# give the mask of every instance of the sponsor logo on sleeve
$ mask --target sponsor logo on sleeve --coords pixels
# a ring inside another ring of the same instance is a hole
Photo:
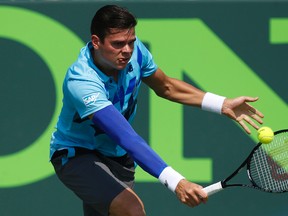
[[[96,102],[97,99],[100,93],[98,92],[99,93],[94,93],[83,97],[82,99],[85,105],[85,106],[89,106]]]

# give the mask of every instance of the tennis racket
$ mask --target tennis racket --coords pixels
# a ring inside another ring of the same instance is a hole
[[[287,129],[274,132],[274,138],[271,143],[267,144],[258,143],[246,159],[230,176],[223,180],[213,184],[204,188],[203,189],[209,196],[218,192],[224,189],[224,188],[238,186],[247,187],[257,189],[265,192],[276,193],[282,193],[288,191],[288,130]],[[249,184],[233,183],[229,184],[230,180],[238,174],[245,166],[246,168],[249,181]]]

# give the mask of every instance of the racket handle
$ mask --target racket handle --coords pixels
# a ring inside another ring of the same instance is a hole
[[[209,196],[214,194],[222,190],[223,190],[222,184],[221,181],[216,183],[215,183],[204,188],[203,189],[208,195]]]

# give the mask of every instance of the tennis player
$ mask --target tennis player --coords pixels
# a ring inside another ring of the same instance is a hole
[[[69,68],[63,84],[63,106],[55,131],[52,135],[50,149],[50,157],[56,173],[60,180],[83,201],[84,216],[108,215],[115,216],[142,216],[146,215],[143,203],[133,190],[135,167],[136,163],[148,173],[156,178],[176,195],[182,203],[192,207],[196,206],[207,201],[207,195],[200,185],[190,182],[183,176],[162,160],[160,156],[152,150],[143,138],[136,133],[130,125],[136,112],[138,91],[143,81],[159,96],[168,100],[186,105],[199,107],[205,110],[225,115],[236,121],[250,134],[247,123],[258,129],[257,123],[262,123],[263,114],[248,104],[259,99],[243,96],[231,99],[207,92],[202,91],[182,81],[167,76],[155,63],[150,53],[136,36],[135,29],[137,22],[134,16],[124,8],[113,5],[107,5],[97,11],[91,22],[91,40],[82,48],[78,58]]]

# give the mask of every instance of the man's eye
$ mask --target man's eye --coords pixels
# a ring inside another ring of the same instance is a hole
[[[112,45],[116,47],[123,47],[125,44],[126,43],[120,42],[114,42]]]

